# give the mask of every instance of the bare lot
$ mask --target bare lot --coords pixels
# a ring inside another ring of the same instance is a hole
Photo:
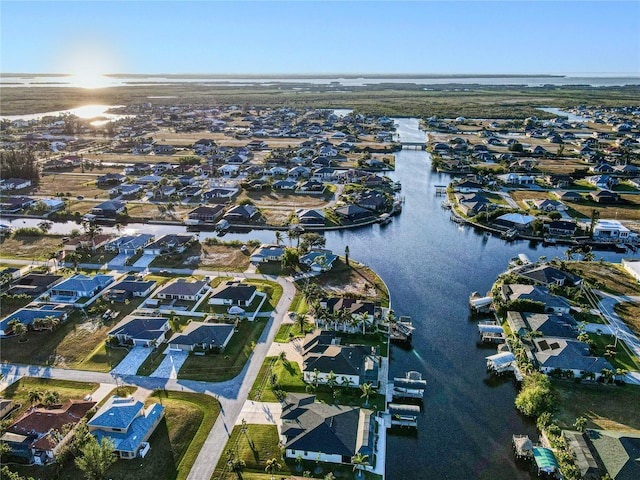
[[[34,259],[39,260],[47,260],[49,252],[54,252],[60,250],[62,246],[62,237],[50,235],[44,236],[20,236],[14,235],[9,238],[0,239],[0,248],[3,257],[30,260]]]
[[[96,179],[103,174],[54,173],[56,174],[46,174],[42,176],[36,193],[39,195],[54,197],[58,192],[70,193],[74,197],[81,195],[87,198],[96,198],[109,199],[109,188],[98,188],[95,183]]]

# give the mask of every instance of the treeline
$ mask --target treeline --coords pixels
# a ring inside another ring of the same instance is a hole
[[[31,180],[33,184],[39,182],[40,174],[36,155],[31,148],[22,150],[11,150],[0,152],[0,173],[3,179],[16,178]]]

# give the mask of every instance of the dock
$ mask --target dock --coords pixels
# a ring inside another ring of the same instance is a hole
[[[397,321],[391,324],[390,331],[390,341],[393,343],[408,346],[410,346],[412,341],[412,336],[414,328],[412,324],[412,319],[408,316],[400,316]]]
[[[515,455],[517,459],[529,459],[533,458],[533,444],[528,435],[512,435],[512,447],[513,445]]]
[[[475,313],[490,313],[492,310],[493,301],[493,297],[489,296],[481,297],[477,292],[473,292],[470,296],[469,301],[470,309]]]
[[[421,402],[423,401],[424,393],[426,386],[426,380],[422,379],[422,374],[416,371],[410,371],[405,374],[405,377],[394,377],[392,385],[392,397],[394,401],[397,400],[406,399]]]
[[[505,342],[506,340],[504,329],[494,321],[483,321],[478,323],[478,330],[480,338],[480,342],[484,344],[489,343],[500,344]]]
[[[390,427],[400,427],[417,428],[418,424],[418,416],[421,410],[419,406],[403,404],[392,403],[387,406],[390,417]]]

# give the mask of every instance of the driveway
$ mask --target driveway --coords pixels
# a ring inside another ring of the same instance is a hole
[[[247,400],[244,404],[240,413],[236,421],[236,425],[241,425],[243,419],[249,424],[277,425],[282,411],[282,407],[280,403],[262,402]]]
[[[152,377],[167,378],[176,379],[180,369],[188,357],[188,352],[180,351],[171,351],[167,348],[165,352],[165,357],[157,369],[149,376]]]
[[[149,266],[149,265],[156,257],[156,255],[143,255],[134,263],[133,267],[145,268]]]
[[[108,265],[109,268],[116,268],[125,266],[128,255],[123,253],[120,253],[109,262]]]
[[[111,372],[112,374],[123,375],[135,375],[139,368],[154,349],[137,346],[132,348],[132,349],[127,355]]]
[[[288,343],[279,343],[273,342],[270,347],[267,356],[279,356],[281,352],[285,352],[288,361],[295,362],[302,366],[303,362],[302,353],[302,339],[298,338]]]

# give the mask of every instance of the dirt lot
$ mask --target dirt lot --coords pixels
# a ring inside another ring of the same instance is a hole
[[[95,183],[96,178],[102,174],[55,173],[57,174],[46,174],[42,176],[41,180],[36,193],[39,195],[49,196],[53,197],[56,193],[60,192],[71,193],[73,198],[77,196],[81,195],[89,199],[98,198],[109,199],[109,188],[98,188]]]
[[[566,265],[570,271],[588,280],[591,285],[597,285],[595,287],[617,295],[630,295],[635,296],[640,295],[640,284],[617,264],[593,262],[567,262]]]
[[[238,203],[246,198],[250,199],[258,206],[274,206],[298,208],[319,208],[324,207],[327,203],[327,197],[332,197],[333,193],[328,193],[318,196],[312,195],[290,194],[280,193],[272,191],[243,191],[237,199]]]
[[[590,218],[593,208],[600,212],[600,218],[605,219],[630,220],[640,221],[640,196],[631,194],[620,194],[621,198],[627,202],[623,204],[607,205],[603,205],[592,202],[584,201],[580,203],[567,202],[567,205],[579,212],[586,217]]]
[[[24,236],[16,237],[15,235],[9,238],[0,239],[0,248],[3,257],[29,260],[34,259],[43,260],[47,259],[48,253],[60,250],[62,246],[62,236],[53,236],[31,237]]]
[[[614,307],[615,311],[623,320],[636,334],[640,334],[640,303],[628,302],[624,303],[620,303]]]

